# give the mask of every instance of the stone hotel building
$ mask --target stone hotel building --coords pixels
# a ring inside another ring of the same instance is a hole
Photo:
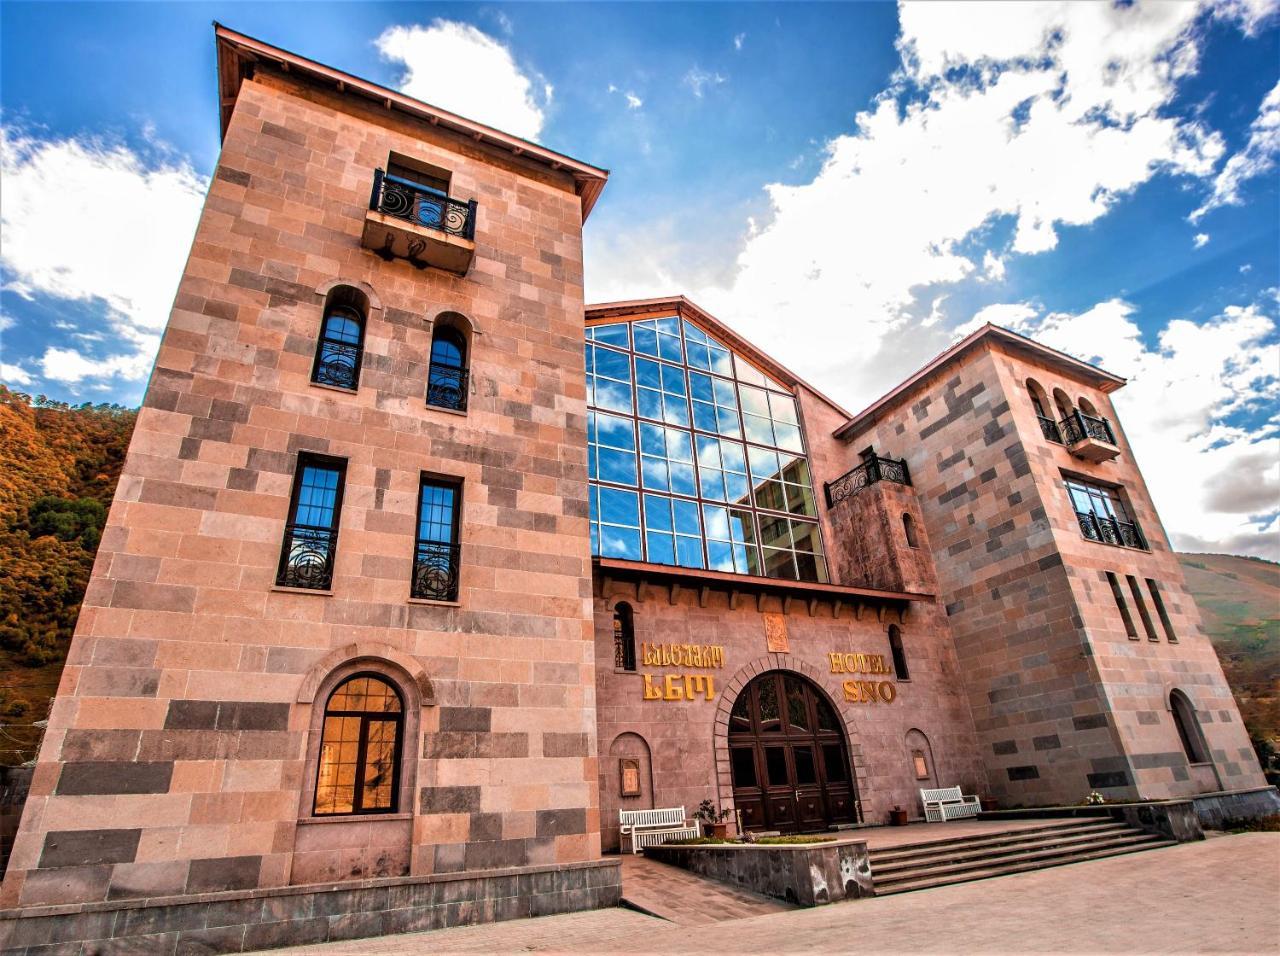
[[[1110,398],[1123,379],[990,324],[963,339],[868,408],[851,414],[684,297],[584,305],[582,229],[608,178],[607,171],[217,26],[222,148],[108,521],[3,883],[0,946],[97,939],[234,950],[610,905],[619,899],[619,810],[713,803],[734,810],[746,830],[807,831],[885,822],[894,806],[920,817],[919,788],[957,785],[1007,808],[1079,803],[1093,790],[1112,800],[1271,796]]]

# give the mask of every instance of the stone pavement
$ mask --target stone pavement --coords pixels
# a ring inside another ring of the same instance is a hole
[[[889,897],[846,902],[699,926],[677,925],[623,908],[277,951],[288,956],[404,956],[421,953],[543,953],[628,954],[708,952],[791,953],[946,953],[950,954],[1105,953],[1277,953],[1280,936],[1280,833],[1248,833],[1119,857]]]

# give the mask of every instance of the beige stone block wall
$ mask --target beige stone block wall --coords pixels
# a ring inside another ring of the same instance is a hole
[[[262,65],[240,93],[106,529],[4,888],[5,903],[35,904],[279,885],[323,873],[343,877],[579,861],[599,853],[582,343],[581,207],[568,177],[325,90],[305,88]],[[315,751],[310,691],[350,653],[423,689],[404,771],[403,827],[328,824],[331,837],[305,840],[306,867],[294,863]],[[383,261],[359,246],[373,176],[392,150],[453,170],[452,194],[479,200],[475,265],[465,277]],[[348,466],[332,595],[273,589],[298,452],[345,457]],[[456,606],[408,600],[421,472],[455,476],[463,482],[462,583]],[[309,383],[325,292],[336,279],[360,287],[371,299],[359,392],[349,395]],[[470,408],[465,416],[428,408],[424,396],[433,318],[448,309],[473,322]]]

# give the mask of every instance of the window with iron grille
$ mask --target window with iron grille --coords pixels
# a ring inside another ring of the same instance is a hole
[[[459,591],[460,561],[459,531],[461,484],[454,480],[423,476],[420,487],[417,539],[415,549],[411,594],[415,599],[446,601],[456,601]]]
[[[317,384],[352,390],[357,389],[362,362],[364,327],[364,318],[356,309],[344,306],[335,306],[326,309],[312,372],[312,381]]]
[[[345,460],[304,453],[299,456],[276,582],[278,586],[325,590],[331,589],[346,464]]]

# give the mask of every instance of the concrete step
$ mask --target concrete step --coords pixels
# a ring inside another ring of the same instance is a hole
[[[975,845],[960,844],[915,855],[897,855],[892,858],[884,858],[872,854],[870,860],[873,873],[889,873],[905,869],[932,866],[983,858],[990,858],[1042,849],[1081,844],[1143,832],[1118,825],[1113,827],[1056,833],[1043,833],[1021,839]]]
[[[1138,847],[1163,841],[1163,837],[1138,831],[1130,831],[1125,833],[1103,835],[1091,839],[1039,848],[1021,848],[1009,849],[996,854],[971,855],[968,859],[954,862],[901,866],[887,872],[872,865],[872,875],[877,889],[918,880],[949,877],[969,872],[1027,863],[1040,863],[1120,847]]]
[[[1039,826],[1004,831],[978,836],[966,836],[932,840],[870,851],[871,860],[890,862],[900,858],[925,856],[959,846],[969,847],[996,846],[1052,834],[1100,831],[1124,828],[1124,824],[1115,822],[1109,818],[1095,819],[1080,820],[1060,821]]]
[[[885,896],[965,882],[991,878],[1063,865],[1100,859],[1177,845],[1175,841],[1157,839],[1156,841],[1142,844],[1131,844],[1061,857],[1052,860],[1027,862],[994,867],[983,870],[970,870],[963,873],[940,877],[924,878],[915,881],[898,883],[882,889],[877,887],[876,896]]]

